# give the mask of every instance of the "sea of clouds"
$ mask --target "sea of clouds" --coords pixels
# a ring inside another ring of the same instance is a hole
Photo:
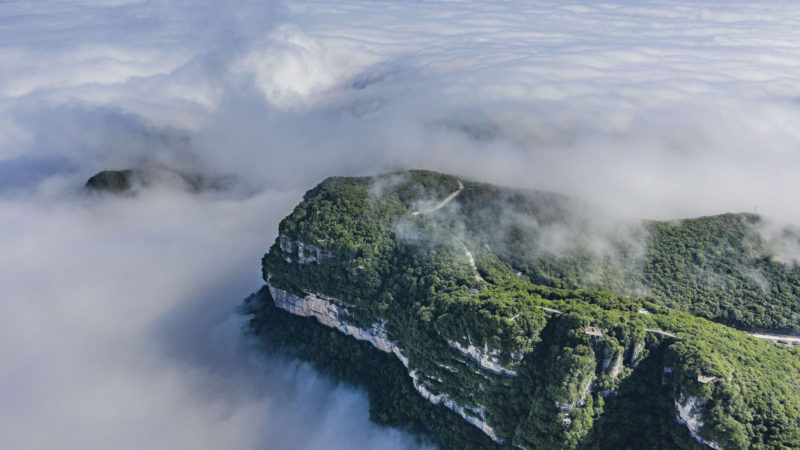
[[[7,448],[405,448],[417,445],[410,436],[370,424],[365,394],[322,377],[296,360],[255,353],[240,331],[246,319],[235,312],[242,299],[261,285],[259,260],[277,235],[277,224],[310,187],[329,175],[362,175],[403,168],[427,168],[506,185],[545,189],[579,196],[603,208],[631,217],[670,218],[756,210],[777,223],[800,223],[800,13],[797,2],[613,1],[609,2],[451,1],[62,1],[0,2],[0,441]],[[81,186],[95,172],[150,164],[237,180],[228,190],[193,194],[166,185],[123,198],[86,195]]]

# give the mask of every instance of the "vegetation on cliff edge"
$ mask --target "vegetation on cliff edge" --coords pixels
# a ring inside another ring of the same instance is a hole
[[[462,194],[439,210],[424,214],[411,214],[459,189],[458,179],[442,174],[416,171],[369,178],[331,178],[316,186],[280,225],[280,236],[291,244],[283,249],[278,241],[263,259],[264,277],[274,286],[300,296],[316,291],[346,302],[351,323],[365,328],[380,322],[402,349],[429,392],[443,393],[489,423],[506,443],[530,448],[679,447],[696,446],[686,428],[676,423],[674,402],[693,396],[704,400],[700,407],[704,424],[700,435],[727,448],[776,448],[800,446],[800,357],[797,351],[750,338],[746,334],[664,306],[699,312],[719,321],[741,325],[794,324],[754,306],[766,297],[778,310],[795,311],[791,300],[797,293],[796,271],[761,255],[759,272],[769,285],[777,279],[774,296],[766,296],[761,279],[740,268],[766,247],[747,231],[757,217],[724,216],[674,224],[647,223],[648,232],[634,240],[606,233],[612,252],[591,250],[596,225],[573,200],[553,194],[520,192],[465,181]],[[255,328],[277,342],[287,343],[334,374],[379,392],[385,382],[395,394],[374,394],[374,419],[427,434],[446,448],[463,448],[465,442],[450,441],[453,413],[413,406],[423,398],[414,392],[404,368],[394,359],[395,371],[370,380],[372,371],[345,377],[337,360],[358,366],[371,358],[338,339],[324,345],[308,342],[303,333],[337,332],[283,318],[256,309]],[[489,373],[452,348],[454,343],[493,351],[500,365],[519,376]],[[540,249],[559,227],[584,240],[557,253]],[[310,263],[292,243],[324,250]],[[697,280],[710,270],[725,274],[721,281],[703,284]],[[416,414],[442,416],[426,428],[413,421]],[[613,295],[609,290],[643,294],[638,298]],[[514,205],[516,217],[506,218],[508,205]],[[414,412],[410,419],[395,412],[402,409]],[[760,285],[752,292],[750,281]]]

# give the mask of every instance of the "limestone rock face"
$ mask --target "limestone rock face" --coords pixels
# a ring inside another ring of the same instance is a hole
[[[715,442],[706,440],[699,435],[700,428],[704,425],[700,408],[707,400],[694,396],[685,397],[682,393],[677,401],[675,399],[675,406],[678,413],[676,420],[680,423],[685,425],[692,436],[700,443],[718,450],[722,448]]]
[[[373,324],[370,328],[364,329],[348,324],[347,319],[350,315],[346,307],[337,305],[335,299],[317,294],[308,294],[304,297],[298,297],[280,289],[270,286],[270,292],[277,306],[293,314],[305,317],[314,317],[322,324],[340,331],[359,340],[367,341],[380,350],[389,353],[401,352],[395,343],[390,340],[386,332],[381,324]],[[406,358],[401,356],[401,360]]]
[[[503,440],[498,437],[495,431],[486,421],[484,408],[470,408],[461,406],[444,393],[439,394],[435,394],[429,391],[426,383],[420,380],[417,369],[408,372],[412,379],[415,389],[426,399],[432,403],[437,405],[441,404],[457,413],[469,423],[475,426],[495,441],[502,444]]]
[[[319,246],[312,245],[299,241],[294,240],[282,234],[279,238],[279,246],[284,255],[287,262],[296,262],[302,265],[313,263],[321,263],[323,260],[332,256],[331,252]]]
[[[602,366],[602,370],[609,373],[612,378],[616,378],[620,373],[623,367],[623,352],[620,350],[615,350],[617,351],[605,352],[609,355],[603,360]]]
[[[353,313],[354,307],[338,299],[319,293],[306,293],[302,296],[295,295],[267,283],[276,306],[298,316],[316,318],[318,322],[362,341],[366,341],[381,351],[395,355],[406,368],[416,391],[431,403],[444,406],[460,415],[465,421],[478,428],[497,443],[504,443],[487,416],[486,408],[474,400],[466,404],[457,399],[470,394],[471,389],[483,394],[483,386],[478,385],[471,388],[443,385],[439,374],[430,368],[426,369],[412,365],[401,346],[387,332],[385,322],[374,323],[367,327],[356,326]],[[457,368],[441,363],[436,364],[437,368],[450,373],[470,371],[485,381],[491,377],[512,381],[519,373],[500,363],[501,351],[485,344],[481,347],[471,344],[465,345],[449,339],[445,343],[452,351],[453,360],[462,362]],[[574,395],[564,391],[564,396],[555,402],[558,413],[566,429],[570,428],[575,408],[583,407],[589,395],[599,389],[598,384],[599,379],[592,367],[585,372],[566,374],[565,383],[577,383],[578,388]],[[611,380],[618,378],[624,366],[624,354],[637,352],[636,348],[603,347],[602,340],[596,341],[599,357],[595,366],[600,374],[606,374]],[[282,251],[292,252],[297,256],[300,252],[298,243],[280,236],[279,241]],[[510,360],[519,362],[525,355],[513,354]],[[617,394],[614,389],[604,389],[602,395]],[[308,246],[304,246],[303,254],[307,254]],[[691,417],[683,413],[680,417]]]
[[[302,298],[270,285],[268,285],[276,306],[296,315],[306,317],[314,317],[322,324],[340,331],[359,340],[370,342],[373,346],[381,351],[394,354],[409,371],[414,387],[422,396],[433,404],[445,406],[458,414],[469,423],[477,427],[496,442],[502,443],[502,439],[498,437],[494,429],[485,419],[484,411],[482,407],[473,408],[462,406],[445,393],[435,394],[429,390],[430,386],[427,382],[423,380],[419,369],[412,369],[409,365],[409,361],[397,343],[391,340],[385,329],[383,324],[376,323],[367,328],[361,328],[348,323],[347,319],[351,316],[345,304],[336,299],[318,294],[306,294]]]
[[[470,344],[466,347],[455,341],[448,341],[449,346],[457,350],[463,355],[478,363],[480,367],[496,374],[511,376],[517,376],[517,372],[504,367],[499,363],[500,350],[494,349],[490,349],[487,344],[481,349]]]
[[[735,249],[754,222],[733,216],[672,222],[643,222],[641,231],[625,230],[635,242],[617,242],[620,267],[596,253],[583,228],[609,228],[598,210],[552,195],[504,188],[425,171],[411,171],[368,177],[330,177],[304,194],[302,202],[281,222],[276,241],[262,259],[262,274],[269,287],[259,292],[253,327],[275,341],[297,346],[299,354],[372,389],[375,421],[420,430],[452,449],[492,447],[492,440],[516,448],[650,447],[664,439],[663,447],[683,448],[701,442],[708,446],[769,443],[775,448],[796,442],[800,421],[798,396],[784,394],[798,391],[797,361],[782,349],[756,342],[743,334],[669,308],[690,302],[672,298],[677,291],[697,296],[696,283],[687,291],[682,278],[690,268],[703,269],[686,249],[699,242],[709,242],[702,255],[720,255],[714,237],[720,231]],[[549,230],[577,224],[579,234],[558,236],[571,250],[550,256]],[[660,291],[670,299],[636,298],[613,294],[607,287],[649,296]],[[739,267],[739,259],[724,257],[720,267]],[[368,343],[382,353],[342,336],[338,332]],[[656,424],[665,428],[656,434],[648,428]],[[787,408],[769,408],[782,402]]]

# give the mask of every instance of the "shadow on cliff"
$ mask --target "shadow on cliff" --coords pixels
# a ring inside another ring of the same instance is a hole
[[[594,424],[584,441],[584,448],[615,450],[620,449],[661,449],[665,450],[678,449],[699,449],[704,448],[691,437],[686,427],[677,423],[671,383],[669,379],[664,379],[664,356],[669,342],[662,339],[650,337],[649,354],[641,360],[630,375],[622,380],[617,390],[617,395],[610,395],[604,398],[603,414]]]
[[[519,417],[515,430],[501,430],[515,435],[513,444],[529,448],[581,448],[602,450],[631,449],[698,449],[702,448],[690,435],[687,429],[676,422],[671,380],[662,383],[664,356],[668,342],[658,337],[648,336],[647,354],[636,366],[631,374],[620,382],[615,394],[604,396],[597,392],[589,394],[582,404],[575,404],[566,412],[572,417],[569,426],[563,421],[564,413],[556,404],[562,394],[564,380],[574,376],[573,370],[563,364],[562,355],[573,352],[579,346],[593,345],[582,334],[581,318],[565,315],[550,318],[540,334],[542,340],[524,360],[517,380],[506,402],[505,413],[510,417]],[[580,438],[581,430],[574,427],[588,426],[586,434]]]
[[[417,438],[416,445],[425,448],[433,446],[427,437],[437,438],[437,444],[444,448],[461,449],[490,449],[498,447],[486,435],[444,406],[431,404],[416,391],[405,367],[394,355],[378,351],[367,341],[359,341],[336,330],[322,325],[314,318],[296,316],[275,306],[267,287],[246,299],[246,310],[252,317],[250,324],[253,336],[265,352],[278,354],[308,362],[322,373],[347,384],[365,389],[368,393],[370,419],[379,425],[394,427],[413,433]]]

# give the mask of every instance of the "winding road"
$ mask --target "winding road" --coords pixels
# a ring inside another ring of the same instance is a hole
[[[463,191],[464,187],[463,183],[459,180],[457,180],[459,188],[442,200],[430,208],[414,211],[410,214],[413,216],[429,213],[440,209],[445,206],[459,195]],[[468,259],[469,263],[475,274],[476,280],[480,281],[484,281],[478,271],[473,254],[471,252],[466,245],[462,243],[464,247],[465,253]]]
[[[747,333],[751,336],[758,339],[766,340],[780,344],[800,346],[800,337],[796,336],[783,335],[760,333]],[[454,199],[463,191],[464,187],[463,183],[459,179],[458,184],[459,188],[448,196],[431,207],[414,211],[410,214],[413,216],[434,212],[442,208]],[[477,269],[473,255],[464,243],[464,249],[470,265],[475,272],[476,280],[483,281]],[[669,337],[676,338],[675,334],[656,329],[646,329],[647,332],[653,333]],[[562,314],[564,312],[551,308],[540,306],[543,310],[557,314]],[[650,314],[649,311],[643,309],[638,312],[644,314]]]
[[[747,333],[751,336],[755,338],[766,340],[780,344],[789,345],[800,346],[800,337],[796,336],[782,335],[773,334],[757,333]]]
[[[429,213],[440,209],[446,205],[455,198],[463,191],[464,187],[461,181],[458,181],[459,188],[454,192],[444,199],[430,208],[414,211],[410,214],[413,216]]]

